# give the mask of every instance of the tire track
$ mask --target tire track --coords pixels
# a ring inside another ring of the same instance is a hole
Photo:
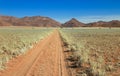
[[[63,52],[63,49],[61,44],[61,40],[59,34],[59,33],[56,29],[51,35],[41,41],[37,44],[30,50],[24,55],[22,55],[18,57],[17,58],[10,61],[7,65],[8,68],[4,71],[2,71],[0,72],[0,76],[68,76],[67,71],[65,67]]]

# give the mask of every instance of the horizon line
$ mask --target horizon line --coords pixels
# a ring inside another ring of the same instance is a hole
[[[73,18],[74,18],[80,22],[85,23],[85,24],[97,22],[102,21],[107,22],[114,21],[115,20],[120,21],[120,15],[112,15],[104,16],[98,15],[100,16],[96,15],[98,16],[86,16],[76,17],[72,17],[64,19],[60,19],[62,20],[58,19],[54,18],[55,17],[45,16],[37,15],[33,15],[29,16],[31,15],[27,16],[28,15],[24,16],[20,16],[6,15],[0,14],[0,16],[6,16],[18,18],[31,17],[38,17],[36,16],[43,17],[50,18],[62,24],[69,21]]]

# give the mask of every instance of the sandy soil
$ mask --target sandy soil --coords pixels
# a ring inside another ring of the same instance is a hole
[[[63,50],[61,43],[61,39],[60,38],[59,33],[56,29],[51,35],[46,38],[42,40],[31,49],[25,54],[17,57],[13,59],[6,64],[7,67],[8,68],[3,71],[0,71],[0,76],[68,76],[64,61]]]

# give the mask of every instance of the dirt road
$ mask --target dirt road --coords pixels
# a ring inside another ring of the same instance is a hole
[[[19,56],[16,58],[10,61],[7,65],[8,68],[4,71],[2,71],[0,72],[0,76],[68,76],[65,66],[63,52],[61,44],[61,40],[58,32],[57,30],[55,31],[49,36],[41,41],[37,44],[24,55]]]

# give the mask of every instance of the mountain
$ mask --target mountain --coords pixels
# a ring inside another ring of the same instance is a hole
[[[0,26],[12,26],[10,23],[0,20]]]
[[[86,26],[93,27],[101,27],[105,25],[106,25],[107,22],[101,21],[97,21],[99,22],[95,22],[86,24]]]
[[[86,25],[86,26],[93,27],[120,27],[120,21],[116,20],[113,20],[108,22],[100,21],[87,24]]]
[[[73,18],[70,20],[61,25],[62,24],[48,17],[36,16],[31,17],[27,17],[27,16],[22,18],[18,18],[11,16],[0,16],[0,26],[30,26],[45,27],[120,27],[120,21],[118,20],[113,20],[108,22],[102,21],[95,22],[86,24],[83,23],[78,21],[77,19]]]
[[[14,26],[33,26],[46,27],[59,27],[61,24],[58,22],[48,17],[44,17],[38,16],[28,17],[18,18],[10,16],[0,16],[0,18],[1,20],[10,24]]]
[[[112,27],[120,27],[120,21],[116,20],[111,20],[113,21],[108,22],[108,25]]]
[[[20,21],[25,23],[27,25],[37,26],[46,27],[59,27],[61,24],[58,22],[48,17],[35,16],[33,17],[25,17],[20,19]]]
[[[71,20],[67,22],[62,25],[64,27],[80,27],[85,26],[84,23],[80,22],[74,18],[71,19]]]

